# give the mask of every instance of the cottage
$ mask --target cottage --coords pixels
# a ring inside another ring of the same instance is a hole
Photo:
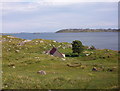
[[[58,48],[53,47],[52,49],[46,52],[46,54],[48,54],[52,55],[56,57],[64,58],[65,56],[66,55],[61,53],[56,49]]]

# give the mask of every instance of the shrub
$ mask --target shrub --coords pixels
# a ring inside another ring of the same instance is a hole
[[[78,56],[83,50],[83,46],[81,41],[77,40],[76,40],[72,42],[72,47],[73,53],[78,53]]]
[[[79,56],[75,53],[68,53],[64,55],[67,57],[77,57]]]

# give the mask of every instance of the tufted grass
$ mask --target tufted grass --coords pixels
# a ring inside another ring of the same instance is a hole
[[[91,50],[85,49],[84,52],[93,53],[89,56],[84,56],[82,55],[78,57],[66,57],[64,61],[62,58],[55,57],[45,54],[44,55],[44,51],[51,49],[54,44],[55,48],[59,46],[59,51],[63,53],[71,53],[72,51],[70,47],[69,48],[70,43],[63,43],[53,42],[53,40],[49,40],[37,39],[28,42],[21,46],[17,45],[21,42],[25,40],[24,39],[14,38],[10,38],[6,35],[1,38],[6,40],[2,42],[3,48],[2,53],[3,57],[2,64],[2,72],[3,70],[2,77],[2,88],[5,89],[118,89],[118,52],[116,51],[104,49],[102,50]],[[81,66],[77,67],[71,67],[67,66],[67,64],[71,64],[72,65],[77,64],[81,64]],[[43,75],[36,73],[41,70],[44,70],[46,73],[46,75]],[[92,71],[93,66],[94,68],[95,67],[99,70],[97,71]],[[114,69],[110,72],[109,69]],[[44,41],[41,44],[40,41]],[[16,50],[20,50],[17,53]]]

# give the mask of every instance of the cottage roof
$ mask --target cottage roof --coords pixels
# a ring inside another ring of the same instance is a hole
[[[50,52],[50,54],[52,54],[53,55],[57,49],[56,49],[54,46]]]

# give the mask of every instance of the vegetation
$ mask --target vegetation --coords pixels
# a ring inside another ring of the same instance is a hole
[[[52,40],[36,39],[30,41],[23,39],[21,39],[6,35],[7,36],[2,36],[2,56],[3,54],[2,61],[2,88],[5,89],[118,89],[118,51],[111,50],[105,49],[102,50],[98,49],[94,50],[87,48],[89,47],[84,47],[84,49],[82,53],[81,53],[79,57],[72,57],[60,58],[45,54],[45,50],[46,51],[50,49],[54,46],[58,48],[61,53],[69,54],[72,53],[72,48],[70,43],[65,43],[67,42],[61,43]],[[46,75],[39,74],[38,71],[42,71],[41,70],[45,71]]]
[[[73,53],[78,53],[78,56],[83,50],[83,46],[81,41],[77,40],[76,40],[72,42],[72,47]]]
[[[72,33],[85,32],[119,32],[120,30],[120,29],[92,29],[86,28],[88,29],[63,29],[56,32],[57,33]]]

